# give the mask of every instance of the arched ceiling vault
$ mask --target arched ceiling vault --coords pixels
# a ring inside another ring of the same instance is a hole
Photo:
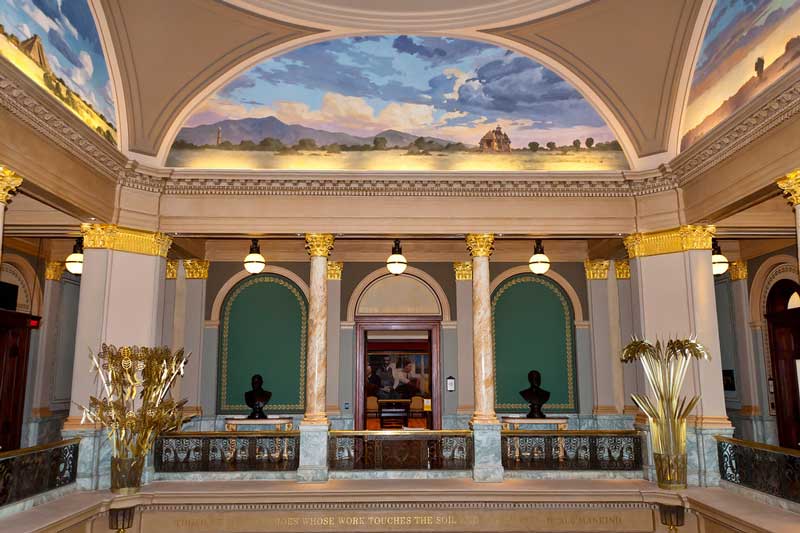
[[[413,34],[434,34],[487,41],[504,46],[538,60],[575,85],[594,106],[616,134],[634,170],[653,168],[677,155],[679,128],[693,67],[713,0],[662,0],[655,2],[631,2],[627,0],[574,1],[570,2],[502,0],[491,18],[484,12],[483,21],[494,27],[463,26],[481,18],[480,3],[464,0],[461,7],[414,15],[413,10],[419,2],[413,1],[397,11],[409,10],[406,16],[393,15],[402,31]],[[162,166],[174,136],[191,110],[210,94],[256,62],[311,43],[344,36],[382,33],[372,2],[337,0],[324,4],[331,13],[342,13],[325,24],[320,13],[312,17],[314,0],[303,0],[293,17],[286,16],[286,1],[252,0],[138,0],[134,2],[91,0],[105,46],[117,98],[123,152],[143,163]],[[457,19],[464,21],[459,29],[446,22]],[[355,6],[345,10],[339,4]],[[509,18],[500,21],[497,13]]]

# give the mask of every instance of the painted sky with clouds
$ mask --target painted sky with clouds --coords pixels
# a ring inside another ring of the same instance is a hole
[[[40,36],[51,67],[71,88],[85,99],[111,123],[116,122],[112,92],[107,68],[94,20],[86,0],[0,0],[0,22],[6,31],[24,40],[36,33]]]
[[[502,48],[471,40],[398,35],[346,38],[313,44],[264,61],[235,78],[195,110],[184,126],[209,124],[226,119],[274,116],[287,123],[369,137],[385,129],[395,129],[418,135],[441,137],[474,145],[489,128],[499,124],[508,132],[514,147],[521,147],[532,141],[569,144],[576,138],[592,137],[599,142],[614,139],[613,134],[590,104],[567,82],[535,61]]]

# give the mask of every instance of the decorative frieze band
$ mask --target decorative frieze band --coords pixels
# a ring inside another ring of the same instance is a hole
[[[464,262],[454,262],[453,265],[455,276],[456,281],[463,281],[472,280],[472,261],[466,261]]]
[[[673,229],[648,233],[638,233],[630,235],[623,240],[630,258],[682,252],[690,250],[710,250],[712,246],[712,238],[716,230],[714,226],[686,225]]]
[[[327,266],[327,280],[342,280],[342,275],[343,267],[344,263],[335,261],[328,261]]]
[[[614,260],[615,270],[615,276],[618,280],[631,278],[631,273],[629,260],[626,259],[622,260]]]
[[[608,276],[610,264],[610,260],[596,260],[586,259],[584,262],[585,271],[587,280],[604,280],[608,279]]]
[[[120,227],[112,224],[93,224],[85,223],[80,226],[83,237],[83,245],[85,249],[99,248],[148,255],[166,257],[167,253],[172,242],[171,238],[165,234],[158,232],[150,232]]]

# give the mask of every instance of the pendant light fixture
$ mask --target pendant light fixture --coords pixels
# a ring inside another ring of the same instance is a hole
[[[256,274],[260,273],[265,269],[266,261],[260,251],[260,247],[258,243],[258,239],[252,239],[249,253],[244,260],[244,267],[246,271],[252,274]]]
[[[529,269],[535,274],[544,274],[550,269],[550,261],[548,257],[544,252],[544,248],[541,239],[535,239],[534,253],[529,260]]]
[[[387,268],[390,273],[396,275],[402,274],[406,269],[408,264],[406,259],[403,255],[399,239],[395,239],[391,255],[387,258],[386,263]]]
[[[82,275],[84,258],[83,249],[83,237],[78,237],[75,242],[72,253],[66,258],[65,263],[66,268],[71,274],[78,275]]]
[[[712,238],[712,269],[713,275],[721,275],[728,271],[729,267],[729,262],[726,256],[723,255],[717,239]]]

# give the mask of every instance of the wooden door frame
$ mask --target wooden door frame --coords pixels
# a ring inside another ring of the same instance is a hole
[[[442,408],[440,375],[441,359],[441,316],[434,316],[429,315],[420,317],[410,316],[355,316],[356,352],[354,387],[354,428],[363,430],[365,425],[364,416],[364,392],[366,345],[366,333],[371,330],[395,331],[425,330],[430,331],[431,352],[431,389],[433,429],[441,429]]]
[[[776,347],[774,328],[779,325],[792,328],[796,334],[796,339],[800,339],[800,309],[795,309],[766,314],[768,341],[770,349],[770,360],[773,379],[777,429],[780,446],[797,449],[800,436],[800,401],[797,395],[800,388],[800,383],[797,383],[796,371],[793,364],[788,376],[782,374],[778,366],[778,351]],[[784,405],[783,397],[788,397],[792,405]],[[793,360],[797,359],[796,354]]]

